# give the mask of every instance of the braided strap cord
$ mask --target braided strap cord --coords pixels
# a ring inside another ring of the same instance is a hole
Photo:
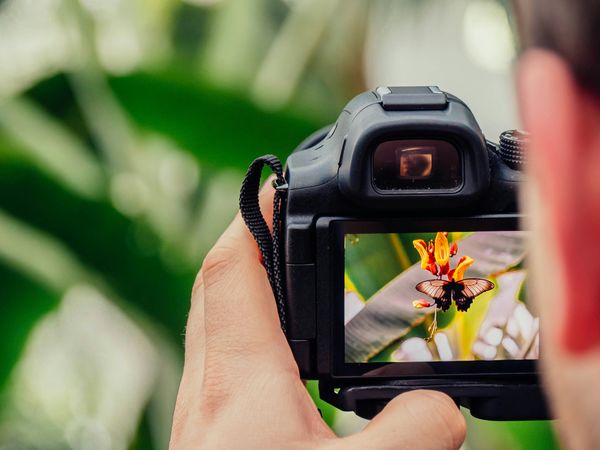
[[[286,333],[286,323],[284,289],[283,280],[281,272],[281,255],[280,251],[281,239],[281,208],[283,196],[287,188],[281,163],[275,155],[266,155],[254,160],[249,167],[241,186],[239,203],[240,211],[245,223],[258,245],[276,302],[282,330]],[[260,179],[264,166],[268,166],[276,175],[273,185],[276,189],[274,197],[273,212],[273,224],[271,233],[260,209],[259,200]]]

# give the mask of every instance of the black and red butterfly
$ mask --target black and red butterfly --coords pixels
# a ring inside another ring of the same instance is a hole
[[[446,281],[440,279],[428,280],[418,283],[415,288],[419,291],[433,298],[437,307],[446,312],[449,308],[454,300],[458,311],[467,311],[476,297],[481,294],[494,288],[494,284],[488,280],[479,278],[467,278],[459,281]]]

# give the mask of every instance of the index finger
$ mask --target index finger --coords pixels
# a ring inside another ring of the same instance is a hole
[[[205,259],[194,287],[186,341],[186,362],[195,355],[204,354],[204,360],[217,359],[230,368],[231,364],[242,365],[245,370],[256,366],[257,362],[295,368],[291,352],[281,328],[274,297],[264,268],[260,261],[258,247],[238,213],[235,218]],[[260,193],[260,205],[267,223],[271,222],[274,190],[268,182]]]

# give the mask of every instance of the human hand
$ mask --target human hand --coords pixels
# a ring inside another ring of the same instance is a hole
[[[175,409],[170,449],[207,448],[335,448],[385,449],[389,448],[456,449],[463,443],[466,430],[464,419],[453,401],[442,393],[431,391],[414,391],[397,396],[360,433],[344,438],[337,438],[323,420],[300,378],[297,366],[280,326],[273,294],[264,269],[260,262],[258,249],[239,214],[206,257],[194,285],[186,335],[184,369]],[[273,190],[270,186],[261,192],[261,209],[265,212],[272,210]]]

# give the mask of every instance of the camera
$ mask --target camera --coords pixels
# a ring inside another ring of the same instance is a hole
[[[303,378],[319,380],[320,397],[343,410],[350,410],[370,419],[399,393],[415,389],[434,389],[447,393],[476,417],[493,420],[545,419],[549,416],[540,386],[538,368],[540,323],[534,308],[526,298],[527,269],[525,263],[528,232],[522,229],[517,197],[526,159],[522,149],[528,135],[515,131],[503,133],[499,145],[486,140],[470,108],[458,98],[435,87],[382,87],[358,95],[347,104],[335,123],[305,139],[286,161],[285,171],[270,159],[267,163],[278,172],[273,234],[257,232],[256,210],[248,213],[249,190],[253,197],[258,189],[242,190],[241,212],[261,247],[289,343]]]

